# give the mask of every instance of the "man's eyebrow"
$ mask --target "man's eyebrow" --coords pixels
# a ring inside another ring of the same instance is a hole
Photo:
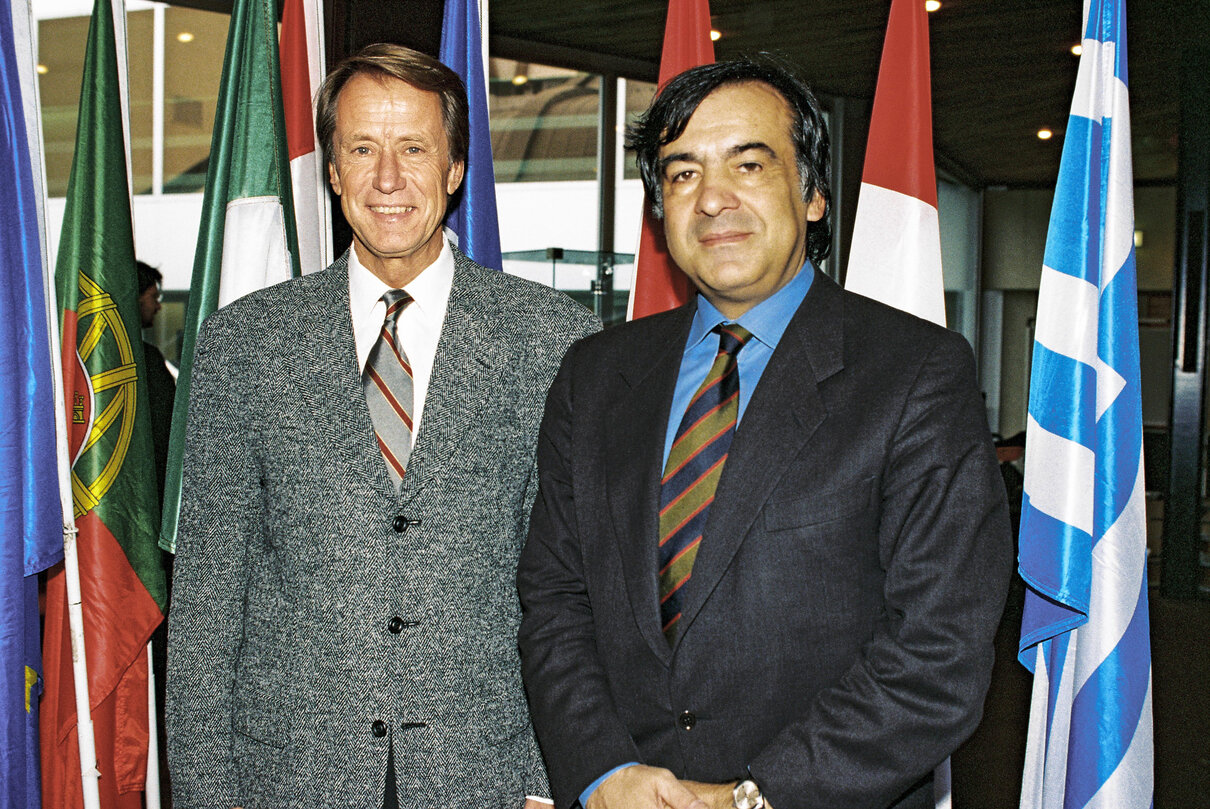
[[[689,152],[681,152],[667,155],[659,160],[658,166],[661,174],[663,174],[670,163],[683,161],[688,162],[695,162],[696,158]]]
[[[755,141],[737,145],[727,151],[727,157],[735,157],[749,151],[761,151],[773,158],[777,157],[775,150],[764,142]]]

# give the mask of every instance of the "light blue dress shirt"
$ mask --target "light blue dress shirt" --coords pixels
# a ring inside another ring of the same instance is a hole
[[[784,287],[740,316],[736,322],[754,335],[738,354],[739,385],[739,418],[741,422],[751,396],[788,324],[809,290],[814,274],[813,266],[808,262]],[[666,464],[676,432],[693,396],[706,377],[718,353],[720,336],[711,331],[721,323],[731,322],[703,296],[699,295],[697,308],[684,351],[669,416],[661,468]]]

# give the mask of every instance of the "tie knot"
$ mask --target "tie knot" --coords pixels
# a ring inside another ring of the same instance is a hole
[[[720,335],[720,344],[719,353],[737,355],[739,351],[752,336],[751,332],[738,324],[732,323],[723,323],[716,327]]]
[[[384,321],[386,325],[393,326],[399,315],[408,304],[413,300],[409,293],[402,289],[392,289],[384,293],[381,299],[386,305],[386,313]]]

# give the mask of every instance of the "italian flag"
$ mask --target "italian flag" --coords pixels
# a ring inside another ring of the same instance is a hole
[[[283,106],[275,6],[274,0],[234,0],[221,82],[183,341],[170,445],[160,545],[174,551],[178,521],[185,420],[188,409],[192,360],[198,331],[206,316],[218,308],[246,294],[301,274]]]
[[[628,320],[682,306],[691,297],[693,289],[688,279],[671,258],[665,242],[662,221],[652,213],[650,200],[645,199],[643,217],[628,307]],[[711,26],[708,0],[669,0],[658,81],[660,90],[675,76],[691,68],[715,62],[713,43],[710,37]]]
[[[845,283],[846,289],[885,303],[945,326],[944,290],[931,125],[931,100],[927,11],[919,0],[893,0],[879,73]]]
[[[89,703],[94,728],[101,801],[105,807],[139,807],[145,778],[148,740],[148,640],[164,616],[165,579],[156,538],[160,517],[140,324],[126,155],[113,11],[108,0],[96,0],[88,38],[76,141],[56,271],[57,298],[63,308],[60,322],[75,523],[86,654]],[[82,806],[83,800],[65,571],[59,566],[48,579],[45,630],[45,690],[41,720],[43,806]]]

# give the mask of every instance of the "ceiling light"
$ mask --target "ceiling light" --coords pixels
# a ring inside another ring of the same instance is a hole
[[[941,4],[940,0],[926,0],[925,4],[925,8],[927,12],[935,12],[941,8]]]
[[[1043,140],[1050,140],[1053,136],[1053,131],[1047,128],[1042,128],[1037,131],[1037,135],[1038,139]]]
[[[514,85],[519,86],[526,84],[528,81],[527,75],[523,74],[517,74],[511,80]]]
[[[36,67],[36,72],[41,75],[45,75],[49,72],[49,68],[44,64],[39,63]]]
[[[712,29],[710,32],[710,37],[712,41],[718,41],[721,37],[721,32],[716,29]]]
[[[186,31],[181,31],[176,37],[179,42],[184,43],[188,43],[193,41],[195,37],[193,33]]]
[[[1076,56],[1081,56],[1083,52],[1082,44],[1077,43],[1071,47],[1071,53]]]

